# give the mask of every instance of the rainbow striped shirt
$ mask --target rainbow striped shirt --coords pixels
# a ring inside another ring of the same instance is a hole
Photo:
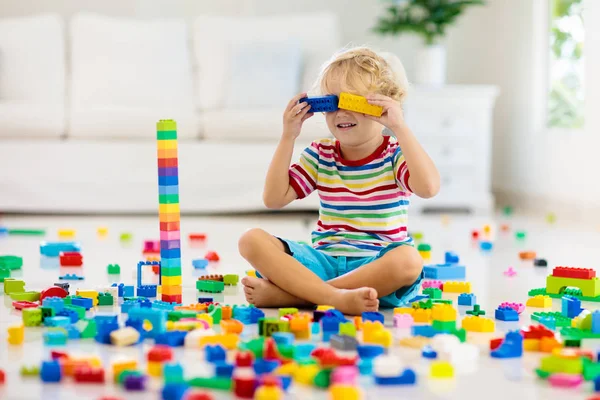
[[[364,159],[353,161],[345,160],[341,155],[339,142],[333,138],[316,140],[304,150],[298,163],[292,165],[289,170],[290,183],[300,200],[317,189],[320,199],[319,219],[316,230],[312,232],[312,242],[314,248],[335,256],[373,256],[393,242],[413,243],[407,232],[407,211],[411,192],[408,184],[409,172],[403,154],[394,137],[384,136],[384,140],[374,153]]]

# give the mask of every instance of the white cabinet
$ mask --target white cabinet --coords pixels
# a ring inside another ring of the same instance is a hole
[[[494,204],[491,188],[493,106],[499,91],[495,86],[472,86],[453,85],[440,88],[412,87],[405,104],[405,119],[422,145],[434,161],[441,174],[441,188],[439,194],[431,199],[422,199],[412,196],[412,209],[421,211],[434,210],[448,211],[461,210],[483,213],[492,211]]]

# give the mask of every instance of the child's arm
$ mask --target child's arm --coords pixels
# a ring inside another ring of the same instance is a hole
[[[389,97],[381,95],[371,95],[366,97],[370,104],[381,106],[385,109],[380,117],[365,115],[365,117],[372,119],[381,123],[389,129],[393,131],[397,139],[409,172],[408,185],[411,191],[420,197],[425,198],[429,198],[434,196],[439,192],[440,186],[440,176],[438,171],[432,160],[419,143],[410,129],[404,121],[402,109],[399,103]]]
[[[267,173],[263,194],[263,202],[267,208],[276,209],[282,208],[298,197],[297,193],[290,184],[289,171],[295,140],[299,135],[304,121],[314,114],[309,112],[310,106],[305,102],[298,104],[298,100],[306,96],[306,93],[301,93],[291,99],[283,114],[283,133],[273,157]]]

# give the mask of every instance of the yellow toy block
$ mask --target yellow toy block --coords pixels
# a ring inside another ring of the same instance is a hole
[[[393,337],[392,339],[392,334],[390,330],[384,328],[384,329],[381,330],[374,333],[372,338],[372,342],[371,343],[380,345],[386,348],[388,348],[392,345]]]
[[[282,399],[284,395],[283,391],[280,387],[276,386],[272,386],[262,385],[257,388],[254,394],[254,400],[278,400]]]
[[[448,304],[435,304],[432,309],[432,319],[434,320],[441,321],[445,322],[456,321],[456,309],[452,305]]]
[[[383,107],[370,104],[365,97],[344,92],[341,92],[339,98],[338,108],[347,110],[359,113],[371,115],[379,117],[383,114]]]
[[[157,140],[157,145],[159,149],[177,149],[177,140]]]
[[[376,343],[376,334],[381,331],[384,330],[384,326],[378,321],[364,321],[362,326],[363,338],[363,343]]]
[[[411,337],[403,338],[399,340],[399,345],[402,346],[411,348],[420,349],[424,346],[429,344],[431,340],[428,338],[420,336],[414,336],[416,337]]]
[[[199,344],[201,348],[207,345],[215,345],[219,344],[228,350],[232,350],[236,349],[239,341],[239,336],[236,334],[218,334],[216,335],[212,335],[200,337]]]
[[[76,290],[76,295],[84,298],[88,298],[93,300],[93,306],[97,306],[98,304],[98,295],[99,295],[98,291],[90,290],[78,290],[80,289]]]
[[[200,314],[198,315],[197,315],[196,319],[205,321],[208,323],[209,327],[212,327],[213,325],[213,318],[211,315],[207,314]]]
[[[413,315],[414,313],[414,309],[411,307],[395,307],[393,311],[394,315],[399,314],[408,314]]]
[[[360,316],[355,316],[353,319],[354,324],[356,331],[360,331],[362,330],[363,322],[362,317]]]
[[[420,251],[419,252],[419,253],[423,259],[424,260],[430,260],[431,258],[431,251],[429,250],[426,251],[424,250]]]
[[[296,372],[299,367],[297,363],[293,362],[288,362],[290,363],[283,364],[280,366],[274,371],[275,375],[278,375],[293,376]]]
[[[149,361],[147,363],[147,374],[153,377],[161,377],[163,373],[163,366],[161,362],[157,362]]]
[[[76,234],[76,231],[73,229],[59,229],[58,232],[58,237],[62,239],[69,238],[74,238]]]
[[[334,307],[329,305],[318,305],[316,309],[318,311],[324,311],[324,312],[329,310],[334,309]]]
[[[556,338],[552,337],[542,337],[540,340],[540,352],[549,353],[553,353],[556,349],[556,351],[560,351],[560,350],[563,346]]]
[[[454,377],[454,371],[453,367],[449,362],[445,361],[432,361],[430,369],[430,378],[450,378]]]
[[[536,352],[540,351],[540,340],[538,339],[524,339],[523,342],[523,347],[524,351],[529,351]]]
[[[106,227],[98,227],[97,230],[97,235],[103,237],[107,236],[108,234],[108,228]]]
[[[448,281],[443,283],[443,292],[452,293],[471,293],[471,283],[469,282]]]
[[[309,385],[313,385],[314,379],[318,372],[320,372],[320,367],[315,364],[309,364],[307,365],[302,365],[298,367],[293,375],[295,382],[302,384]]]
[[[191,331],[195,329],[204,329],[205,326],[199,321],[193,321],[187,320],[185,321],[167,321],[166,325],[166,329],[169,331],[175,330],[178,331]]]
[[[227,333],[238,334],[242,333],[244,326],[240,321],[233,319],[229,319],[231,320],[221,320],[220,323],[221,329],[223,333]]]
[[[131,327],[125,327],[114,331],[110,333],[110,339],[112,344],[116,346],[127,346],[135,344],[139,341],[140,333],[135,329]]]
[[[24,339],[24,325],[22,324],[16,324],[18,325],[13,325],[8,327],[7,329],[8,337],[7,339],[9,344],[14,345],[19,345],[23,343]]]
[[[178,286],[182,285],[182,277],[180,276],[162,276],[162,284],[160,285],[169,286]]]
[[[130,360],[120,360],[112,363],[111,367],[112,369],[113,378],[114,382],[117,382],[121,373],[126,370],[134,370],[138,368],[137,360],[132,359]]]
[[[414,309],[413,316],[414,322],[419,323],[430,323],[432,320],[432,310],[430,309]]]
[[[290,323],[290,330],[294,335],[296,339],[306,339],[310,338],[310,326],[312,318],[310,314],[306,313],[298,313],[291,318]]]
[[[161,285],[161,290],[162,294],[169,295],[181,295],[182,293],[182,286],[180,285],[175,285],[169,286]]]
[[[552,306],[552,300],[549,296],[545,295],[536,295],[536,296],[529,298],[526,303],[526,306],[530,307],[543,308],[551,308]]]
[[[347,385],[337,383],[339,384],[333,384],[330,388],[330,400],[361,400],[362,396],[360,390],[355,386]]]
[[[179,214],[180,212],[180,206],[177,202],[176,204],[159,204],[159,214],[170,214],[175,213]]]
[[[250,270],[247,270],[246,273],[247,276],[256,277],[256,270],[252,270],[254,269]]]
[[[462,319],[462,328],[469,332],[495,332],[495,322],[491,319],[479,316],[467,316]]]

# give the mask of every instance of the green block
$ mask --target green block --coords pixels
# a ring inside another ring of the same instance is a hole
[[[592,361],[585,357],[583,359],[583,375],[585,380],[595,380],[596,377],[600,376],[600,363],[597,363]]]
[[[433,327],[436,331],[450,333],[455,331],[456,329],[456,321],[440,321],[434,320],[432,324]]]
[[[294,345],[289,345],[283,344],[277,346],[279,352],[282,357],[286,359],[292,359],[294,354]]]
[[[182,276],[181,269],[181,267],[162,267],[161,265],[161,275],[164,276]]]
[[[546,292],[549,294],[561,294],[565,287],[576,287],[582,290],[582,296],[591,297],[596,297],[600,295],[600,279],[596,277],[589,279],[566,278],[562,277],[556,277],[551,275],[546,278]]]
[[[600,338],[600,334],[595,334],[590,331],[571,327],[565,327],[560,330],[561,336],[565,339],[573,339],[577,340],[586,339],[596,339]],[[591,329],[591,324],[590,327]]]
[[[296,314],[298,313],[298,309],[296,308],[281,308],[277,311],[279,311],[279,317],[283,317],[283,316]]]
[[[99,293],[98,296],[98,305],[101,306],[109,306],[114,304],[114,300],[112,294],[108,293]]]
[[[107,266],[107,270],[108,274],[113,275],[121,274],[120,273],[120,266],[117,264],[110,264]]]
[[[581,341],[580,339],[564,338],[563,339],[564,348],[565,347],[580,348],[581,346]]]
[[[42,314],[42,322],[46,318],[54,317],[55,315],[55,309],[51,307],[40,306],[42,307],[37,307],[41,310]]]
[[[64,308],[70,310],[75,311],[78,315],[80,319],[84,319],[85,317],[86,311],[85,307],[70,304],[66,304],[66,302]]]
[[[240,346],[240,350],[246,350],[252,352],[254,355],[255,359],[263,358],[264,351],[264,347],[265,337],[259,337],[243,343]]]
[[[124,232],[120,234],[120,241],[123,242],[127,242],[132,240],[133,238],[133,234],[128,232]]]
[[[65,305],[71,305],[72,303],[72,296],[69,295],[64,298],[63,299]]]
[[[23,258],[21,257],[9,255],[4,255],[6,256],[0,256],[0,268],[7,268],[11,270],[16,270],[20,269],[23,265]]]
[[[412,303],[412,308],[417,309],[431,309],[433,305],[431,299],[429,299],[425,301],[420,301]]]
[[[19,280],[11,278],[5,278],[4,281],[4,293],[7,294],[25,292],[25,283],[23,280]]]
[[[539,378],[544,380],[548,378],[551,374],[550,372],[547,372],[540,369],[535,369],[535,371],[537,375]]]
[[[543,371],[551,373],[562,373],[577,374],[581,374],[583,370],[583,363],[581,358],[571,359],[566,359],[558,357],[554,355],[552,355],[541,358],[540,369]]]
[[[176,131],[176,123],[174,120],[170,119],[162,119],[157,122],[157,131],[162,131],[160,132],[169,131]]]
[[[467,334],[466,330],[461,328],[461,329],[451,332],[450,333],[456,336],[460,341],[462,343],[466,342],[466,338]]]
[[[39,326],[42,324],[42,311],[38,308],[26,308],[22,310],[22,319],[24,326],[30,327]]]
[[[314,365],[318,364],[317,363],[317,362],[314,358],[308,357],[309,358],[304,358],[296,361],[299,366]]]
[[[314,385],[317,387],[324,389],[328,388],[330,386],[331,374],[331,369],[323,369],[316,374],[313,381]]]
[[[424,236],[422,232],[415,232],[411,235],[413,238],[413,239],[418,241],[422,240]]]
[[[519,240],[524,240],[526,237],[526,232],[524,231],[516,231],[515,234],[516,239]]]
[[[176,311],[169,311],[167,315],[167,319],[170,321],[174,321],[174,322],[178,321],[182,319],[191,318],[196,318],[196,317],[199,313],[195,311],[189,310],[178,310]]]
[[[222,310],[221,306],[216,306],[210,313],[209,311],[209,315],[213,318],[213,324],[218,324],[221,322],[222,316]]]
[[[32,302],[39,301],[40,299],[40,292],[32,291],[27,292],[11,293],[10,296],[13,301],[28,301]]]
[[[532,289],[528,292],[528,296],[532,297],[538,295],[546,295],[546,289],[544,288],[534,288],[536,289]]]
[[[505,216],[509,216],[512,215],[513,211],[513,208],[510,206],[505,206],[503,209],[503,213]]]
[[[207,378],[201,377],[197,377],[187,381],[188,385],[194,387],[210,389],[216,390],[231,391],[233,387],[232,378],[223,378],[215,377]]]
[[[237,285],[237,284],[239,280],[239,276],[236,274],[227,274],[223,276],[223,281],[225,285],[229,285],[233,286]]]
[[[437,288],[430,287],[422,290],[424,295],[428,295],[430,299],[441,299],[442,297],[442,292],[441,290]]]
[[[97,333],[96,322],[94,319],[82,319],[76,323],[76,327],[80,332],[82,339],[90,338],[94,338]]]
[[[224,291],[224,283],[220,281],[203,280],[200,280],[196,281],[196,286],[197,290],[202,292],[219,293]]]
[[[433,299],[432,302],[434,304],[447,304],[451,305],[453,304],[453,300],[451,299]]]
[[[339,335],[342,335],[354,337],[356,336],[356,326],[351,322],[346,322],[344,323],[340,323],[339,328]]]
[[[178,204],[179,202],[179,195],[177,194],[173,194],[171,195],[159,195],[159,204]]]
[[[423,244],[419,244],[417,248],[418,251],[431,251],[431,246],[429,244],[421,243]]]
[[[14,235],[33,236],[42,236],[46,234],[46,231],[42,229],[9,229],[8,232],[9,235]]]
[[[530,318],[534,321],[539,321],[543,318],[547,318],[550,317],[555,319],[555,323],[556,327],[567,327],[571,326],[571,318],[566,317],[560,312],[533,312]]]
[[[40,375],[40,369],[39,367],[35,365],[31,366],[27,366],[23,365],[20,369],[20,375],[24,377],[36,377]]]
[[[289,321],[283,321],[277,318],[260,318],[258,321],[259,336],[271,337],[273,333],[280,332],[289,332],[290,330],[289,325]]]
[[[11,275],[10,270],[10,269],[4,267],[0,267],[0,282],[4,282],[5,278],[10,278]]]

